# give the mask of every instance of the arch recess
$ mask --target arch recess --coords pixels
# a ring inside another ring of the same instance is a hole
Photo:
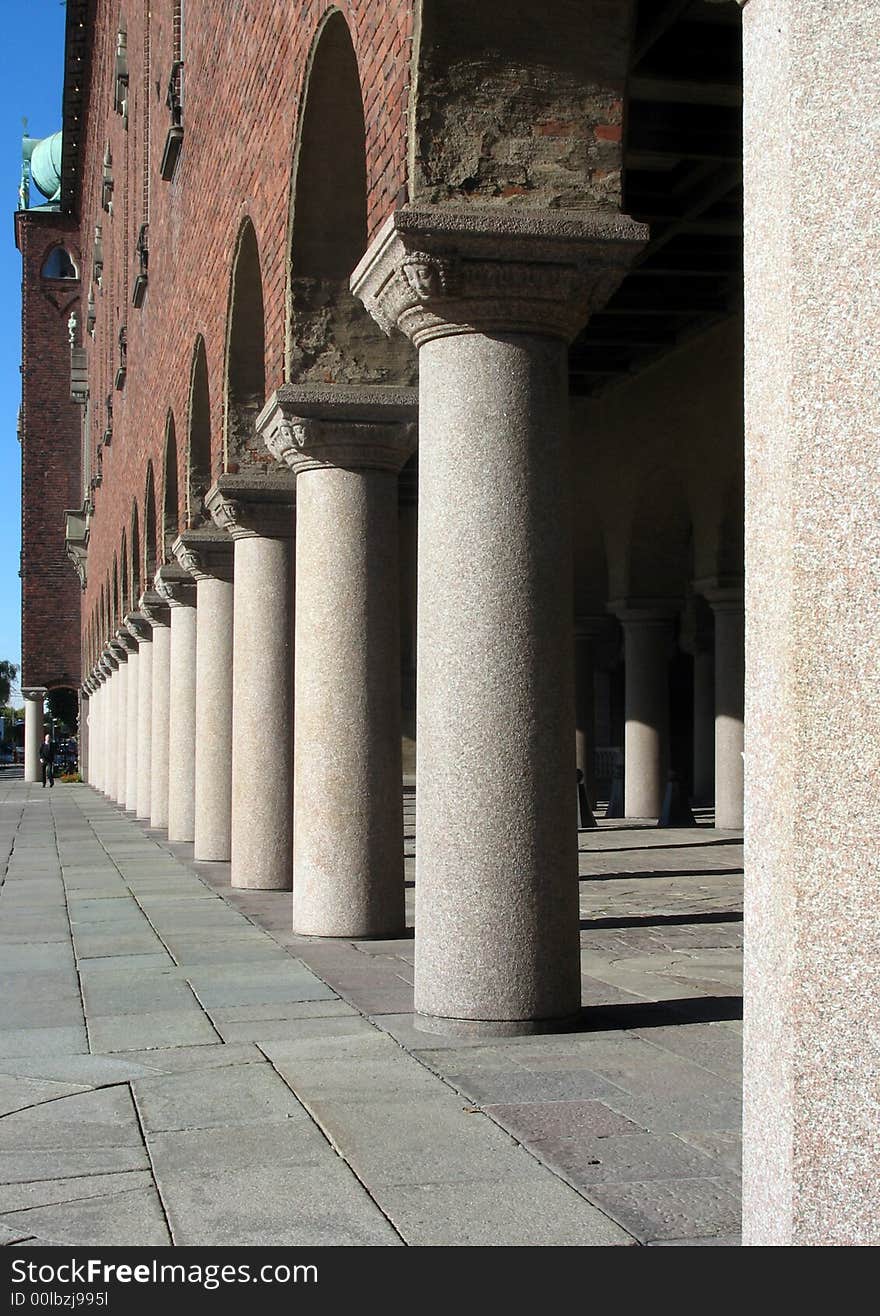
[[[191,528],[203,523],[208,519],[204,505],[204,498],[212,482],[210,403],[209,382],[206,349],[203,337],[199,334],[194,348],[190,382],[186,493],[187,499],[187,525]]]
[[[400,335],[387,338],[349,290],[349,277],[365,251],[367,240],[367,172],[364,110],[356,55],[347,23],[339,10],[329,12],[313,43],[299,116],[292,177],[290,215],[290,275],[288,293],[287,377],[298,381],[333,382],[405,383],[415,378],[414,352],[408,341]]]
[[[169,410],[166,423],[163,471],[162,531],[161,548],[162,562],[168,562],[171,557],[171,545],[178,536],[180,523],[179,508],[178,454],[177,450],[176,431],[173,413]]]
[[[254,422],[265,401],[265,333],[261,267],[255,230],[249,218],[245,218],[239,231],[234,257],[228,318],[225,390],[225,469],[256,464],[265,465],[269,457],[256,435]]]

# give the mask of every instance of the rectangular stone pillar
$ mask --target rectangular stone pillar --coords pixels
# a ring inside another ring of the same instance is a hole
[[[880,929],[877,821],[880,774],[880,646],[878,640],[880,469],[877,363],[880,358],[876,170],[880,108],[880,51],[875,0],[750,0],[744,10],[745,169],[746,595],[745,819],[746,831],[744,1201],[744,1242],[753,1245],[880,1244],[877,1005]]]

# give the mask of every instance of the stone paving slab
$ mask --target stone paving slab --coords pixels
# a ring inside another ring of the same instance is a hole
[[[575,1033],[511,1039],[447,1039],[412,1027],[413,936],[379,942],[323,942],[291,933],[289,893],[231,891],[227,865],[191,865],[192,847],[170,846],[84,786],[40,793],[18,781],[0,788],[13,862],[0,889],[0,930],[35,1010],[68,984],[79,1027],[7,1029],[15,1054],[0,1058],[0,1235],[19,1246],[112,1242],[401,1245],[695,1244],[737,1241],[739,1029],[734,1017],[741,936],[738,837],[604,826],[579,838],[585,1022]],[[412,911],[412,860],[407,859],[407,906]]]

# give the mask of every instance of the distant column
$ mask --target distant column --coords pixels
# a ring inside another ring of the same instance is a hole
[[[745,678],[744,667],[744,607],[742,585],[704,590],[704,595],[712,607],[715,617],[715,823],[718,828],[742,829],[743,825],[743,771]]]
[[[39,756],[39,749],[44,736],[44,702],[48,691],[43,687],[34,687],[21,690],[25,706],[24,747],[24,781],[34,783],[41,781],[41,768]]]
[[[286,469],[277,475],[225,476],[209,491],[206,502],[216,524],[234,539],[234,612],[231,753],[231,886],[283,890],[292,887],[293,595],[294,476]]]
[[[196,582],[197,614],[195,714],[196,727],[194,777],[194,859],[201,861],[229,861],[231,852],[231,759],[229,747],[232,712],[233,656],[233,571],[234,543],[228,535],[214,527],[185,532],[172,547],[179,564]]]
[[[707,642],[697,637],[694,653],[694,670],[693,715],[694,802],[699,805],[710,805],[714,795],[715,727],[715,664],[713,647],[711,639]]]
[[[609,605],[623,626],[625,651],[625,700],[624,805],[626,818],[659,818],[668,781],[670,748],[669,723],[669,663],[673,637],[673,613],[669,605],[626,600]]]
[[[152,678],[150,720],[150,768],[149,813],[150,827],[157,829],[168,828],[169,705],[170,701],[170,611],[167,601],[154,590],[148,590],[141,596],[139,607],[152,629]]]
[[[416,443],[417,391],[402,388],[286,386],[278,390],[260,417],[257,426],[271,452],[297,474],[293,929],[304,934],[334,937],[399,935],[405,925],[403,861],[397,475]]]
[[[195,767],[196,613],[195,583],[190,576],[176,565],[161,567],[155,577],[156,591],[166,599],[170,607],[170,664],[168,757],[168,841],[191,842],[194,835]]]
[[[588,796],[592,807],[596,804],[595,762],[595,702],[594,679],[594,647],[598,639],[607,632],[612,624],[608,618],[583,616],[575,618],[575,700],[576,722],[576,766],[582,773]]]

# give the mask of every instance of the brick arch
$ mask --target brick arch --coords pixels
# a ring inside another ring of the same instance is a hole
[[[114,551],[112,570],[112,609],[110,613],[109,638],[112,638],[119,623],[120,619],[119,604],[120,600],[119,587],[119,578],[118,557]]]
[[[120,605],[117,620],[117,627],[121,624],[123,618],[129,610],[131,593],[131,562],[128,551],[128,539],[126,527],[122,528],[119,558],[120,568],[120,580],[119,584],[120,598]]]
[[[142,579],[142,565],[140,543],[139,518],[137,502],[133,499],[131,514],[130,547],[130,576],[131,584],[130,597],[132,610],[136,610],[143,586]]]
[[[162,525],[160,543],[160,554],[163,562],[170,561],[171,545],[178,535],[180,526],[179,481],[178,451],[176,437],[176,430],[173,412],[169,409],[166,418],[163,469]]]
[[[256,232],[250,216],[245,216],[239,228],[234,251],[228,308],[226,341],[224,467],[230,471],[253,465],[265,465],[269,458],[258,442],[255,431],[255,420],[265,401],[266,373],[265,316],[260,255]]]
[[[147,469],[145,486],[143,522],[144,526],[143,547],[143,575],[145,588],[151,588],[157,565],[157,527],[156,504],[153,464],[151,460],[147,464]]]
[[[349,288],[350,275],[364,254],[368,239],[368,181],[367,130],[361,77],[353,32],[339,7],[327,9],[315,32],[306,67],[297,121],[291,177],[288,235],[289,249],[285,375],[290,380],[322,382],[408,382],[415,377],[415,359],[407,341],[396,335],[391,340],[382,333]]]
[[[194,345],[190,376],[186,469],[186,506],[187,524],[190,528],[201,524],[210,519],[205,512],[204,499],[212,481],[210,394],[206,347],[204,337],[199,334]]]

